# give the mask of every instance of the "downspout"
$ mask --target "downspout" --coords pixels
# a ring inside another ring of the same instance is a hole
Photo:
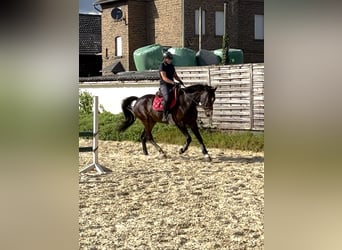
[[[202,48],[202,30],[203,32],[202,27],[202,2],[204,1],[200,0],[199,3],[199,15],[198,19],[199,17],[198,24],[199,38],[199,42],[198,47],[199,45],[199,52]]]
[[[182,28],[181,32],[182,46],[184,49],[185,45],[185,19],[184,21],[185,15],[185,11],[184,0],[182,0],[181,5],[182,3],[182,24],[181,22]]]
[[[226,35],[226,18],[227,20],[226,12],[227,14],[226,8],[227,4],[228,3],[224,2],[224,25],[223,30],[224,28],[224,34],[222,35]]]

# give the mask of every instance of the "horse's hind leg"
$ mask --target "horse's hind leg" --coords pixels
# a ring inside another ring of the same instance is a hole
[[[146,145],[146,134],[144,129],[141,135],[141,140],[142,144],[143,152],[145,155],[148,155],[148,153]]]
[[[166,155],[164,151],[162,149],[154,140],[151,132],[154,125],[153,123],[151,126],[146,126],[144,131],[145,135],[145,149],[146,147],[146,138],[157,150],[157,151],[165,157]],[[147,150],[146,151],[147,153]]]
[[[191,129],[200,144],[202,153],[204,154],[205,158],[207,161],[211,161],[211,157],[209,155],[207,150],[205,146],[201,135],[198,128],[197,124],[193,126],[192,125]]]
[[[152,138],[148,141],[158,150],[158,152],[164,156],[165,158],[166,156],[166,154],[165,153],[159,145],[154,141],[153,137],[150,137]]]

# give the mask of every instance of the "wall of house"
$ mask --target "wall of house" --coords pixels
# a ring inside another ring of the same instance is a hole
[[[182,47],[182,0],[176,0],[172,1],[166,0],[154,0],[154,7],[157,12],[156,17],[154,20],[155,30],[155,42],[160,44],[163,46]]]
[[[114,63],[114,61],[120,61],[125,69],[125,70],[129,70],[129,56],[128,25],[126,25],[124,21],[117,21],[113,20],[111,16],[111,12],[114,7],[120,7],[126,16],[128,12],[128,7],[126,3],[120,3],[122,2],[117,3],[113,3],[109,4],[103,6],[102,19],[102,67],[105,68],[110,65]],[[122,57],[115,57],[115,39],[118,35],[122,37]],[[102,74],[105,75],[112,74],[110,71]],[[106,48],[109,51],[106,54]]]
[[[143,1],[128,1],[128,10],[127,14],[128,30],[128,35],[129,46],[128,50],[129,60],[128,70],[136,70],[133,58],[133,54],[135,50],[143,46],[147,45],[146,40],[147,42],[147,37],[146,33],[149,28],[146,21],[146,16],[149,15],[147,7],[147,2]]]
[[[227,16],[226,23],[227,27],[227,31],[226,31],[229,38],[229,46],[232,48],[239,48],[240,50],[239,39],[239,29],[240,31],[239,22],[239,10],[240,12],[239,4],[239,0],[232,0],[227,2],[227,8],[226,6]]]
[[[171,5],[169,0],[156,0],[154,1],[128,1],[116,3],[112,3],[103,5],[102,22],[102,31],[103,41],[102,46],[103,64],[103,68],[107,67],[116,60],[120,60],[126,70],[136,70],[133,58],[133,52],[138,48],[151,44],[158,43],[164,46],[182,47],[182,0],[176,0]],[[111,17],[111,12],[114,7],[120,7],[123,11],[127,21],[115,22]],[[115,37],[121,35],[123,40],[123,56],[119,58],[115,57]],[[106,47],[108,50],[108,57],[106,57]],[[113,73],[107,72],[104,75]]]
[[[204,12],[205,10],[205,34],[202,35],[201,42],[201,48],[209,50],[217,49],[222,47],[222,36],[215,36],[215,11],[223,11],[224,5],[222,0],[213,0],[211,1],[202,1],[201,7]],[[196,51],[199,49],[199,36],[195,34],[195,10],[200,8],[199,1],[190,0],[187,1],[185,0],[185,24],[185,46],[192,49]]]
[[[164,46],[182,47],[182,0],[176,0],[171,3],[166,0],[144,1],[129,1],[109,3],[102,6],[103,11],[102,16],[102,30],[103,42],[102,46],[103,62],[103,68],[107,67],[116,60],[120,60],[126,70],[136,70],[133,58],[133,52],[138,48],[151,44],[158,43]],[[121,35],[123,40],[123,55],[120,59],[115,57],[115,45],[114,40],[117,35]],[[111,17],[111,12],[114,7],[120,7],[123,11],[127,21],[115,22]],[[108,57],[106,57],[106,47],[108,50]],[[104,74],[111,74],[110,72]]]
[[[259,14],[264,15],[264,1],[260,0],[239,0],[239,30],[238,32],[239,36],[238,41],[239,46],[244,52],[244,63],[254,62],[256,63],[260,62],[264,62],[264,40],[254,40],[254,15]]]
[[[102,6],[103,11],[102,16],[102,53],[103,69],[118,60],[121,62],[126,71],[136,70],[133,58],[133,53],[135,49],[150,44],[158,43],[164,46],[181,47],[183,46],[198,51],[198,35],[195,35],[195,9],[199,8],[199,0],[152,0],[138,1],[128,0],[109,3]],[[244,63],[257,62],[263,62],[264,41],[254,40],[254,14],[263,14],[263,0],[229,0],[227,3],[227,33],[229,37],[230,47],[242,49],[244,53]],[[206,32],[202,37],[202,49],[212,50],[217,49],[222,47],[222,36],[215,36],[215,11],[223,11],[223,0],[212,0],[210,1],[202,1],[202,8],[206,13]],[[115,22],[111,17],[111,12],[114,7],[120,7],[124,13],[126,21]],[[119,58],[115,56],[115,36],[122,36],[123,56]],[[184,7],[184,24],[182,20],[183,16],[182,12]],[[182,30],[184,26],[184,43]],[[106,57],[106,49],[108,49],[108,57]],[[109,72],[103,74],[113,74]]]
[[[227,24],[226,31],[229,37],[230,47],[242,49],[244,53],[244,62],[247,63],[264,61],[264,41],[256,40],[254,38],[254,14],[264,14],[264,0],[231,0],[227,2],[226,10],[227,12],[226,26]],[[222,36],[215,36],[215,11],[223,11],[224,7],[223,1],[214,0],[212,1],[203,1],[201,7],[206,13],[206,33],[202,37],[202,49],[212,50],[222,47]],[[195,12],[194,10],[199,8],[199,1],[186,1],[185,10],[185,21],[187,24],[185,27],[185,46],[198,51],[199,45],[199,40],[198,35],[195,35]]]
[[[156,6],[155,1],[151,0],[150,0],[144,4],[146,4],[145,11],[146,9],[146,16],[145,14],[146,22],[146,44],[155,44],[156,42],[155,33],[156,35],[156,29],[155,27],[156,19],[160,18],[159,17],[159,12]]]

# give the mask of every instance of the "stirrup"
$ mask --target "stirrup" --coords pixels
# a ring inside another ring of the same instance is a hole
[[[166,121],[168,117],[168,113],[169,114],[167,111],[163,111],[162,121]]]
[[[168,114],[163,114],[162,121],[164,122],[168,122],[169,118],[168,120]]]
[[[166,122],[168,124],[175,125],[175,121],[173,119],[172,114],[167,114],[165,117],[163,114],[162,122]]]
[[[175,122],[173,118],[172,114],[168,114],[167,118],[168,120],[168,124],[173,125],[175,125]]]

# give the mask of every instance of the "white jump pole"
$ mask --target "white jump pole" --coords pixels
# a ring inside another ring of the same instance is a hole
[[[80,171],[80,173],[88,172],[89,171],[95,168],[99,174],[106,174],[106,169],[107,171],[110,170],[102,166],[98,163],[98,96],[94,96],[93,101],[93,134],[92,145],[93,163],[87,166]]]

